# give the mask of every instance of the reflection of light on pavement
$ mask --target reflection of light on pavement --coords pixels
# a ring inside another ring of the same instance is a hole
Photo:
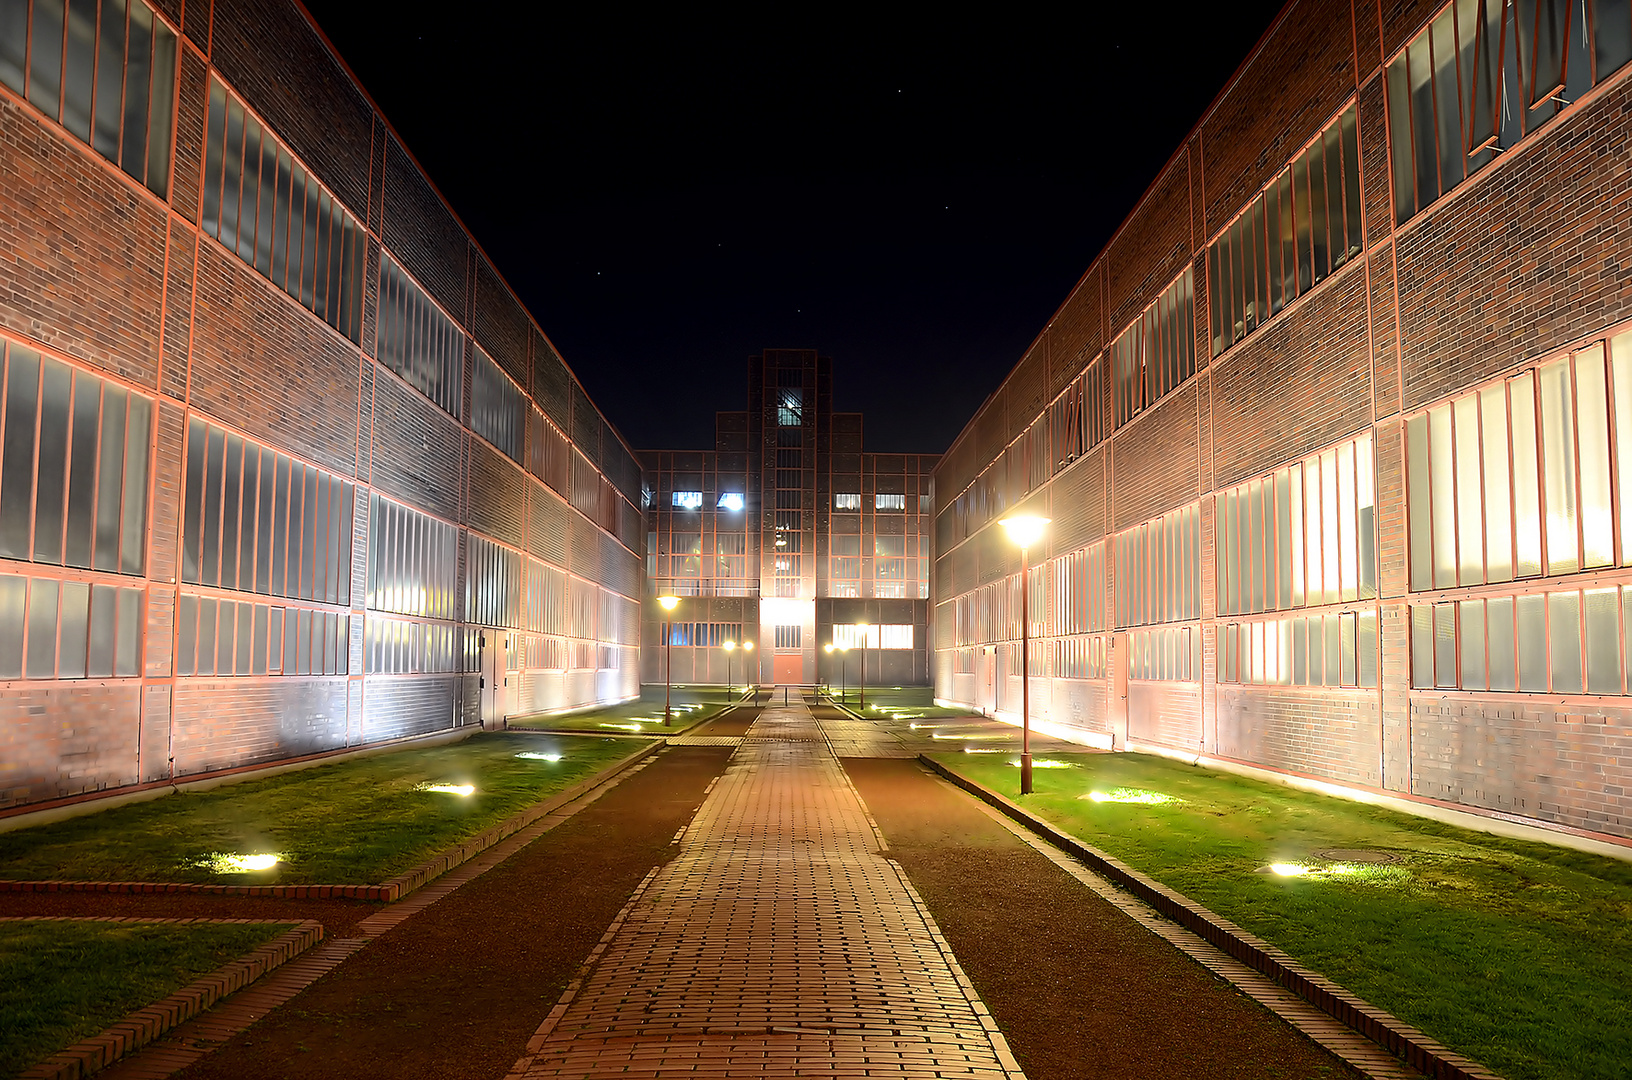
[[[551,762],[557,762],[562,760],[562,755],[558,753],[551,754],[547,753],[526,752],[522,752],[515,755],[517,758],[533,760],[539,760]]]
[[[472,795],[475,789],[473,785],[462,785],[430,783],[417,784],[415,790],[428,792],[456,794],[463,797]]]

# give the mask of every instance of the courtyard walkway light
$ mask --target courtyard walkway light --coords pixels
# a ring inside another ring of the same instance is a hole
[[[1040,539],[1050,518],[1029,515],[1017,515],[999,520],[1010,540],[1020,548],[1021,558],[1020,590],[1021,594],[1022,652],[1022,722],[1021,794],[1030,794],[1032,790],[1032,760],[1029,748],[1029,573],[1027,550]]]

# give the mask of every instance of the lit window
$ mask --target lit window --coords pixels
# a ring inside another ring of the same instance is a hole
[[[782,427],[798,427],[802,425],[802,390],[797,387],[778,390],[778,425]]]
[[[673,491],[671,504],[673,508],[689,510],[695,510],[700,509],[702,502],[702,493],[697,491]]]
[[[860,493],[836,493],[834,497],[834,509],[839,510],[849,510],[860,511]]]
[[[905,510],[905,494],[876,494],[875,499],[875,508],[879,510]]]
[[[742,493],[734,492],[724,492],[719,497],[716,508],[736,512],[743,510],[744,506],[744,497]]]

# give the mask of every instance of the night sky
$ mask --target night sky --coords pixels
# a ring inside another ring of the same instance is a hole
[[[814,348],[833,358],[837,409],[864,411],[866,450],[941,452],[1015,363],[1273,19],[1279,4],[1125,5],[1115,22],[1095,3],[1072,17],[1005,14],[1003,22],[870,13],[844,18],[818,6],[716,14],[685,7],[655,14],[620,5],[534,5],[491,20],[488,5],[404,2],[383,9],[351,0],[312,0],[308,9],[606,414],[635,448],[711,448],[714,411],[744,408],[747,359],[765,347]]]

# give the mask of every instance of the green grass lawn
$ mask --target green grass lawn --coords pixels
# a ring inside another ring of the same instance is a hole
[[[1067,768],[1036,767],[1033,794],[1020,799],[1014,755],[950,753],[937,759],[1278,946],[1312,969],[1512,1080],[1632,1076],[1632,863],[1464,830],[1413,816],[1136,754],[1057,755]],[[1317,856],[1325,848],[1384,852],[1398,861],[1382,865]]]
[[[215,924],[167,925],[26,921],[0,924],[0,1076],[11,1076],[80,1040],[95,1035],[133,1011],[164,998],[198,978],[246,954],[289,928],[288,924]]]
[[[865,690],[865,710],[861,709],[861,694],[855,686],[841,686],[836,684],[827,688],[827,692],[835,702],[839,702],[869,718],[914,720],[919,719],[940,719],[969,716],[970,710],[963,708],[945,708],[934,705],[932,687],[878,687],[868,686]]]
[[[508,722],[511,728],[612,734],[661,736],[680,733],[718,714],[732,701],[742,701],[744,689],[739,687],[730,695],[723,686],[684,686],[676,684],[669,699],[673,724],[664,727],[664,686],[643,686],[641,696],[635,700],[587,712],[561,716],[539,715],[511,718]]]
[[[184,793],[0,835],[0,877],[8,879],[142,880],[244,884],[369,884],[383,882],[636,751],[642,744],[626,739],[487,733],[459,742],[348,760],[195,793]],[[269,870],[235,870],[212,856],[278,854],[279,863]],[[471,794],[426,789],[427,785],[472,786]]]

